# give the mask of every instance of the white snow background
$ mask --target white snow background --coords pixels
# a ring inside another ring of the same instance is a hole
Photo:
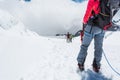
[[[86,6],[82,6],[85,4],[78,4],[70,0],[31,0],[31,2],[25,2],[22,0],[3,0],[5,1],[1,1],[0,6],[3,9],[9,11],[11,15],[12,15],[24,23],[25,26],[31,30],[37,32],[38,34],[47,36],[50,35],[55,35],[57,33],[65,33],[69,31],[74,34],[75,32],[79,30],[81,25],[82,19],[85,9]],[[46,29],[50,28],[49,29],[49,30]]]
[[[12,0],[0,0],[0,54],[0,80],[81,80],[81,76],[77,74],[77,63],[76,59],[79,51],[81,42],[79,37],[74,38],[72,43],[66,43],[66,39],[64,38],[53,37],[57,32],[62,34],[67,32],[67,30],[74,29],[73,27],[75,26],[80,27],[81,23],[82,23],[82,19],[86,6],[87,1],[82,3],[75,3],[69,0],[33,0],[29,3],[27,3],[21,0],[22,1]],[[120,36],[119,38],[120,33],[118,30],[117,32],[113,32],[111,35],[104,39],[104,43],[103,48],[106,55],[109,61],[116,71],[120,72],[120,60],[119,56],[120,50]],[[110,68],[105,59],[103,55],[103,57],[101,63],[102,64],[101,69],[102,74],[112,80],[118,80],[120,79],[120,75],[118,75]],[[88,51],[88,55],[85,64],[85,69],[92,69],[91,65],[93,60],[94,50],[94,42],[92,42],[90,46]],[[75,31],[79,30],[81,28],[77,28]],[[108,34],[112,32],[108,32],[107,31],[106,35]]]

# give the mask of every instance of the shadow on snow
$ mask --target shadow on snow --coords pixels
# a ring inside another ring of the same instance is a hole
[[[101,73],[97,73],[92,71],[93,70],[88,69],[88,70],[83,72],[81,75],[81,80],[112,80],[112,78],[109,78],[105,76]]]

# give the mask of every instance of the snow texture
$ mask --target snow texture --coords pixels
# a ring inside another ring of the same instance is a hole
[[[17,10],[12,3],[16,3],[15,6],[17,1],[17,0],[1,0],[0,3],[1,8],[0,11],[0,63],[0,80],[83,80],[105,80],[106,77],[106,80],[118,80],[120,79],[120,75],[118,75],[111,69],[107,63],[103,55],[103,57],[101,63],[101,71],[100,75],[97,74],[91,71],[92,69],[91,65],[93,60],[94,52],[94,44],[93,40],[88,50],[88,55],[85,64],[85,69],[86,71],[84,75],[83,73],[83,77],[76,72],[77,68],[77,62],[76,58],[77,58],[80,47],[81,42],[80,41],[80,37],[74,37],[72,43],[67,43],[66,40],[65,36],[58,37],[54,36],[41,36],[36,33],[36,31],[32,31],[28,28],[27,27],[23,20],[25,19],[26,21],[30,19],[30,21],[32,21],[32,19],[30,18],[26,18],[26,14],[30,15],[27,12],[22,21],[19,16],[13,15],[13,13],[17,13],[24,11],[24,9],[21,11],[22,10],[15,11]],[[120,72],[119,64],[120,62],[119,54],[120,52],[120,36],[119,38],[120,32],[118,31],[114,32],[113,31],[111,35],[110,33],[112,32],[106,32],[106,35],[105,35],[103,48],[106,55],[109,61],[116,71]],[[54,0],[53,2],[48,0],[31,0],[31,5],[35,5],[33,11],[39,12],[36,8],[37,4],[42,1],[47,3],[47,5],[52,7],[51,4],[56,3],[68,2],[69,3],[70,2],[72,6],[79,5],[71,2],[68,0]],[[21,2],[24,6],[24,3],[27,7],[29,4],[18,0],[18,3]],[[12,13],[10,12],[9,7],[10,7],[14,8],[11,10],[16,10]],[[61,4],[57,4],[63,6],[59,9],[62,10],[64,7],[67,8]],[[86,6],[86,2],[84,4],[82,3],[80,4],[84,7]],[[32,22],[30,23],[35,26],[36,23]],[[40,13],[35,13],[38,18],[39,14]],[[66,19],[65,15],[63,18],[62,16],[62,20]],[[45,30],[49,32],[49,27]],[[9,6],[4,6],[5,3],[9,4],[7,5]],[[80,16],[82,16],[83,12],[84,11],[81,12]],[[63,22],[63,26],[67,24]],[[35,16],[33,16],[33,21],[34,21]],[[23,9],[23,5],[22,7],[18,7],[20,8]],[[41,28],[45,26],[40,26],[40,28]],[[56,10],[60,8],[55,8]],[[68,6],[67,9],[70,5],[66,5]],[[46,9],[43,10],[46,11]],[[57,13],[54,14],[57,15]],[[78,14],[77,17],[79,17]]]

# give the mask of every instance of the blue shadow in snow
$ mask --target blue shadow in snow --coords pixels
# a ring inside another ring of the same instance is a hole
[[[23,0],[26,2],[30,2],[32,0]]]
[[[82,75],[82,79],[80,80],[112,80],[112,78],[108,78],[101,73],[97,73],[92,71],[93,70],[88,69],[88,70],[84,72],[84,75]]]
[[[87,0],[71,0],[77,3],[81,3]]]

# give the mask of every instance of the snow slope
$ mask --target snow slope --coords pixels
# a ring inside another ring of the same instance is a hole
[[[77,63],[76,59],[79,51],[80,49],[80,41],[79,37],[74,38],[72,43],[66,43],[66,39],[64,38],[56,38],[46,37],[40,36],[36,33],[27,29],[26,27],[27,26],[22,23],[20,19],[13,16],[6,10],[0,10],[0,59],[0,80],[80,80],[83,78],[78,74],[77,73]],[[120,36],[119,38],[120,33],[118,30],[117,32],[113,32],[110,36],[104,39],[104,51],[109,61],[116,71],[120,72],[119,64],[120,62],[119,56],[120,50],[119,52],[120,45],[119,40],[120,42]],[[117,75],[109,66],[106,61],[104,57],[103,56],[101,63],[102,63],[101,70],[102,74],[106,77],[111,79],[112,80],[118,80],[120,79],[120,75]],[[89,47],[87,59],[85,63],[85,69],[91,69],[91,65],[93,60],[94,51],[93,50],[94,48],[93,41]],[[112,33],[107,31],[106,36]]]
[[[0,29],[0,54],[0,80],[80,80],[81,78],[81,76],[77,74],[77,63],[76,59],[79,51],[80,41],[79,37],[75,38],[74,38],[72,43],[66,43],[66,40],[64,39],[51,38],[38,36],[33,33],[28,31],[23,34],[17,34],[20,32],[14,32],[14,30],[10,29],[11,30],[6,30]],[[118,54],[119,56],[119,48],[120,42],[119,44],[120,37],[116,36],[119,35],[120,35],[120,32],[114,32],[112,35],[105,39],[104,46],[104,50],[110,62],[115,69],[119,72],[120,72],[119,64],[120,60]],[[103,74],[107,77],[111,78],[113,80],[119,80],[120,78],[115,72],[113,72],[106,62],[105,58],[103,56],[102,63],[101,61],[102,65],[101,70]],[[92,43],[89,49],[89,53],[87,57],[87,59],[85,65],[86,70],[89,69],[91,69],[91,66],[93,58],[93,43]]]

